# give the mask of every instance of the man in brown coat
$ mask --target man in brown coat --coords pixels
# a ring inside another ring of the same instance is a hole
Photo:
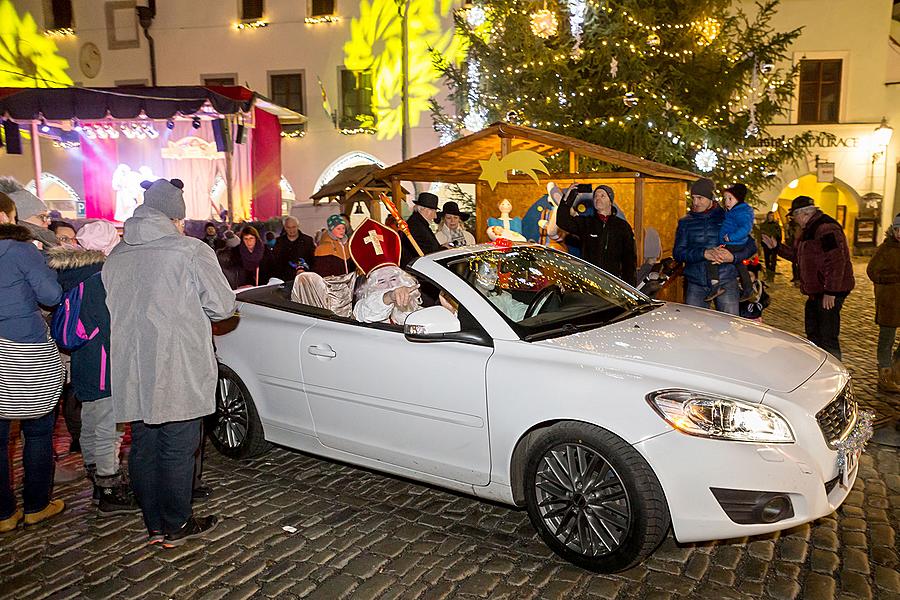
[[[879,373],[878,386],[882,391],[900,393],[900,345],[891,353],[896,336],[897,329],[900,325],[900,213],[894,219],[884,241],[878,248],[867,268],[867,275],[875,285],[876,314],[874,319],[879,326],[879,336],[877,354]]]
[[[840,311],[846,297],[855,285],[848,244],[842,228],[839,223],[816,207],[811,197],[799,196],[793,200],[789,213],[802,228],[792,247],[781,243],[768,235],[763,235],[763,243],[770,248],[775,248],[781,257],[790,260],[798,266],[801,292],[808,297],[805,307],[804,320],[806,336],[812,342],[840,359],[841,353],[839,341],[840,323]]]

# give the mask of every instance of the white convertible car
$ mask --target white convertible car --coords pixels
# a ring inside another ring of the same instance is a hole
[[[505,248],[488,245],[449,250],[415,260],[408,269],[420,281],[425,307],[406,318],[405,326],[366,324],[290,300],[281,286],[261,287],[239,293],[240,323],[233,331],[215,338],[220,367],[217,406],[208,429],[215,446],[235,459],[257,455],[273,443],[527,509],[533,525],[553,551],[577,565],[604,573],[628,568],[651,554],[672,526],[678,541],[689,542],[755,535],[795,526],[832,513],[845,499],[856,478],[858,455],[867,429],[853,399],[849,374],[838,360],[797,336],[717,312],[653,300],[580,259],[539,246],[526,244]],[[436,302],[439,292],[451,301]]]

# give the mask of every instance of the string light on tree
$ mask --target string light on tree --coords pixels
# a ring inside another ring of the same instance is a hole
[[[623,102],[625,106],[629,108],[633,108],[637,106],[640,101],[634,93],[629,91],[623,97]]]

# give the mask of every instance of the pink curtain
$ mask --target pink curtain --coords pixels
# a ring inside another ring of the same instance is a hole
[[[115,212],[115,194],[112,187],[112,175],[118,163],[117,145],[115,140],[88,139],[81,137],[81,147],[83,158],[82,164],[86,217],[113,220]]]
[[[281,191],[280,187],[281,169],[280,138],[281,128],[277,117],[255,107],[254,111],[255,127],[253,133],[251,162],[253,183],[252,215],[254,219],[264,220],[281,214]]]

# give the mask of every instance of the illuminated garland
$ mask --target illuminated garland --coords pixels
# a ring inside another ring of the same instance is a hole
[[[265,28],[270,24],[266,21],[262,20],[256,20],[258,21],[236,23],[235,28],[238,30]]]

